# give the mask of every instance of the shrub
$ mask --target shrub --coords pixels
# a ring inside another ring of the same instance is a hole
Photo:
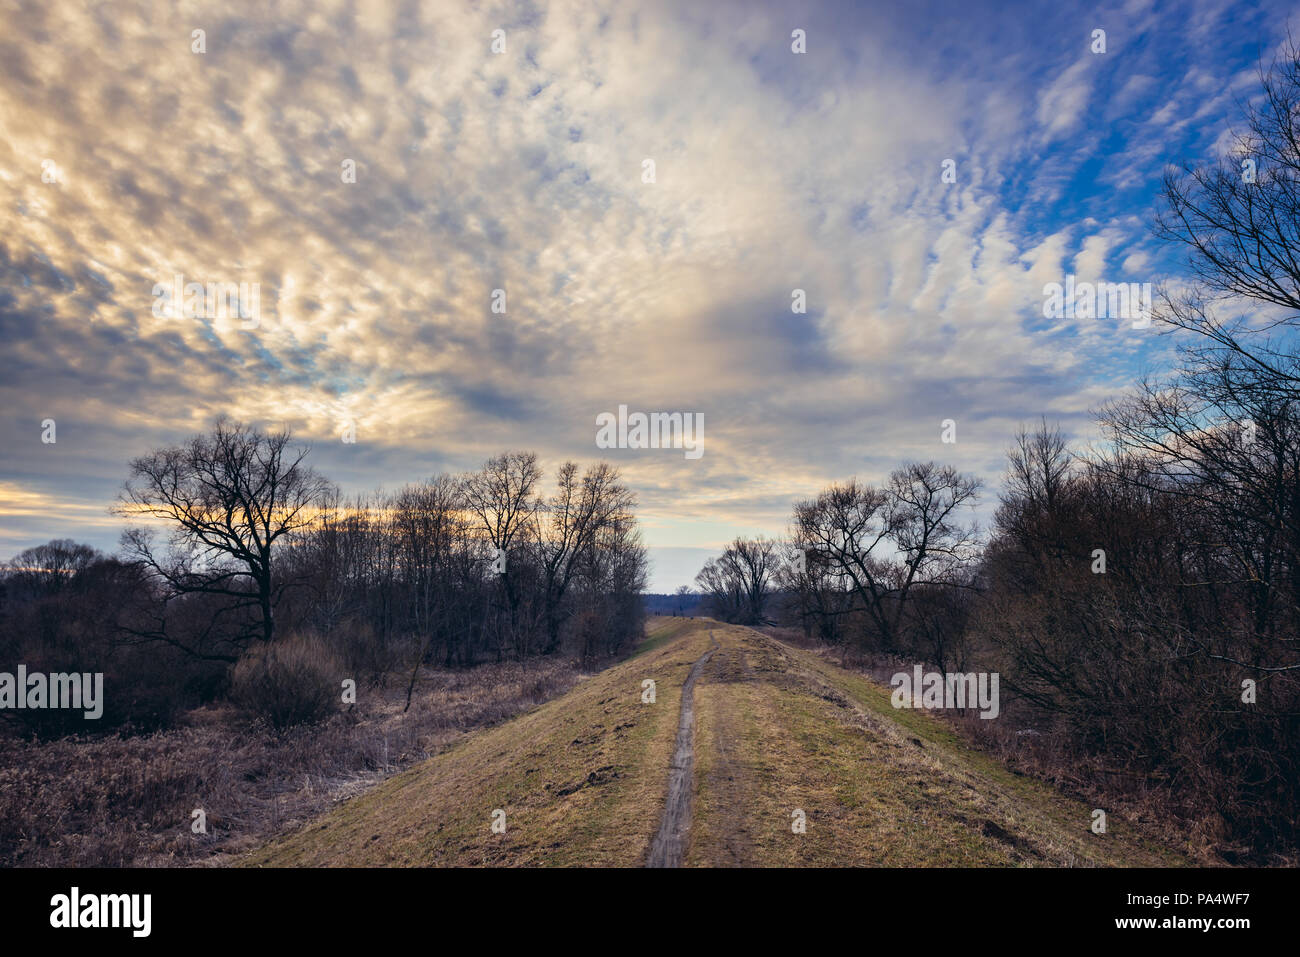
[[[276,729],[323,720],[336,709],[341,698],[341,683],[345,675],[336,657],[318,642],[299,635],[258,647],[245,654],[232,671],[231,700],[246,713],[265,720]]]
[[[371,624],[363,620],[348,619],[323,640],[349,676],[376,686],[383,686],[390,674],[409,672],[411,664],[419,649],[418,641],[410,636],[392,636],[386,642]]]

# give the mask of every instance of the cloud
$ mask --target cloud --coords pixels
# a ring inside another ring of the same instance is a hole
[[[1094,72],[1097,68],[1097,54],[1085,53],[1039,94],[1037,112],[1037,118],[1046,139],[1054,139],[1074,129],[1084,120],[1088,104],[1092,96]]]
[[[1042,284],[1115,261],[1144,266],[1146,195],[1119,205],[1098,182],[1154,178],[1165,159],[1151,143],[1157,119],[1211,143],[1227,105],[1213,81],[1241,74],[1244,63],[1170,72],[1122,56],[1154,14],[1138,3],[1112,14],[1110,61],[1089,54],[1077,12],[1053,14],[1032,25],[994,5],[936,4],[935,16],[903,19],[849,5],[719,4],[292,2],[246,5],[121,3],[109,9],[5,3],[0,56],[0,313],[3,486],[43,509],[5,503],[6,545],[17,548],[61,533],[110,546],[115,519],[101,518],[132,457],[205,427],[220,413],[291,429],[313,445],[317,468],[354,491],[470,467],[503,448],[534,447],[549,461],[596,458],[595,415],[618,407],[703,413],[707,423],[703,459],[633,449],[610,453],[639,493],[652,547],[709,548],[741,530],[780,532],[791,501],[849,473],[878,479],[907,457],[943,459],[993,478],[1014,425],[1045,412],[1084,426],[1087,399],[1120,383],[1147,347],[1120,329],[1042,321]],[[155,287],[185,280],[258,284],[258,323],[154,315]],[[1203,20],[1188,40],[1175,11],[1159,15],[1177,52],[1204,51]],[[1092,111],[1106,105],[1130,152],[1101,150]],[[38,441],[44,417],[60,422],[57,452]],[[940,444],[940,421],[959,419],[959,444]],[[790,53],[792,26],[808,29],[808,54]],[[806,291],[808,312],[791,313],[792,290]],[[957,183],[941,181],[943,160],[955,160]],[[205,30],[206,53],[192,53],[193,30]],[[490,50],[495,29],[505,30],[505,53]],[[491,311],[495,290],[505,291],[505,314]],[[357,445],[338,441],[351,424]]]

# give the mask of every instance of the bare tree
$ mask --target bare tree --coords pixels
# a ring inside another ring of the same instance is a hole
[[[269,433],[222,418],[209,434],[196,436],[184,445],[160,449],[132,462],[117,511],[123,515],[163,520],[171,529],[171,554],[163,557],[156,552],[150,535],[136,528],[124,536],[127,553],[161,580],[172,595],[204,594],[231,598],[235,607],[256,610],[262,640],[270,642],[274,635],[274,609],[286,583],[276,580],[273,561],[277,542],[309,525],[331,486],[303,463],[308,449],[291,447],[288,432]]]
[[[1263,95],[1258,106],[1246,106],[1246,130],[1236,136],[1235,150],[1215,165],[1196,167],[1187,165],[1166,174],[1164,185],[1166,207],[1155,221],[1158,236],[1186,248],[1188,265],[1195,279],[1191,287],[1177,293],[1163,292],[1160,318],[1170,325],[1195,332],[1205,343],[1188,351],[1195,355],[1226,353],[1257,378],[1257,383],[1294,396],[1300,384],[1300,363],[1282,335],[1300,328],[1300,224],[1300,45],[1290,39],[1277,60],[1260,74]],[[1262,321],[1224,314],[1232,311],[1233,300],[1244,300],[1285,310]]]
[[[695,580],[708,610],[723,621],[735,622],[740,619],[744,605],[744,593],[742,579],[733,552],[728,548],[718,557],[707,560]]]
[[[522,538],[540,507],[535,491],[543,475],[535,452],[509,452],[489,459],[480,470],[467,476],[464,483],[464,498],[466,506],[477,519],[480,529],[492,546],[508,553],[514,544]]]
[[[820,550],[800,540],[797,528],[792,528],[790,535],[782,544],[781,562],[777,574],[777,585],[784,592],[786,611],[791,611],[799,621],[806,635],[810,637],[815,633],[820,640],[832,645],[840,645],[846,636],[845,620],[853,614],[853,594],[846,588],[844,576],[833,574],[825,550]]]
[[[975,558],[977,544],[975,524],[963,521],[979,490],[979,482],[949,467],[912,463],[892,473],[885,489],[876,489],[854,481],[829,487],[815,499],[795,504],[794,535],[797,545],[816,554],[826,573],[838,577],[845,588],[856,595],[884,650],[897,650],[907,602],[917,585],[970,587],[962,569]]]
[[[676,600],[676,613],[679,617],[685,614],[685,608],[694,601],[694,594],[689,585],[680,585],[674,593]]]
[[[102,560],[103,556],[93,548],[67,539],[57,539],[41,545],[26,549],[8,563],[5,576],[10,587],[41,595],[57,593],[65,587],[75,576],[84,571],[94,562]]]
[[[739,574],[744,602],[744,623],[754,625],[772,623],[766,608],[774,585],[779,556],[776,542],[760,536],[753,539],[737,538],[732,544],[731,549],[735,556],[735,566]]]
[[[603,529],[631,522],[635,499],[633,493],[619,482],[619,470],[604,461],[590,466],[579,480],[578,466],[570,461],[560,467],[557,477],[557,489],[544,507],[544,517],[534,525],[538,535],[537,545],[541,564],[546,643],[542,653],[550,654],[559,648],[562,625],[569,615],[565,597],[582,562],[589,559]]]
[[[718,558],[707,561],[696,580],[704,593],[712,611],[726,621],[749,625],[762,625],[772,623],[767,606],[779,578],[780,554],[777,542],[760,536],[753,539],[737,537]]]
[[[1053,508],[1067,483],[1072,459],[1067,444],[1058,427],[1049,427],[1044,418],[1032,433],[1025,427],[1020,428],[1008,453],[1008,466],[1006,484],[1008,492],[1048,508]]]
[[[519,646],[525,628],[520,617],[523,598],[522,575],[515,549],[530,542],[541,503],[536,493],[543,474],[535,452],[509,452],[492,458],[478,471],[465,477],[463,488],[466,507],[476,520],[477,531],[493,549],[499,550],[503,565],[499,574],[506,618],[504,631],[498,635],[498,655],[504,654],[506,642],[514,643],[519,654],[527,650]]]

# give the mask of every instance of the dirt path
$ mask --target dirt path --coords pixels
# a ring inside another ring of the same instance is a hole
[[[682,687],[679,724],[669,779],[667,800],[661,824],[649,850],[646,866],[653,868],[681,867],[691,822],[691,808],[694,785],[693,775],[694,755],[694,686],[698,676],[709,659],[720,646],[710,629],[709,636],[713,645],[693,665]]]
[[[696,728],[695,745],[696,793],[692,809],[692,831],[685,866],[754,867],[754,820],[747,814],[734,815],[732,825],[711,833],[699,825],[715,817],[714,808],[743,809],[755,789],[753,757],[747,752],[746,740],[755,725],[748,692],[757,679],[748,649],[741,642],[728,641],[712,656],[696,690]]]

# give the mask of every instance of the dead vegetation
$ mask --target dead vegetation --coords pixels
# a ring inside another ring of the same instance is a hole
[[[266,722],[249,720],[229,703],[201,708],[185,715],[177,728],[140,736],[69,737],[45,742],[6,739],[0,752],[0,864],[7,866],[167,866],[221,863],[228,855],[241,853],[461,740],[468,732],[495,725],[572,689],[582,676],[575,662],[537,658],[525,663],[486,664],[464,671],[425,671],[409,711],[404,714],[405,680],[359,690],[357,704],[317,725],[304,725],[277,731]],[[204,811],[207,834],[193,832],[195,809]]]
[[[1117,767],[1105,758],[1072,745],[1069,735],[1012,698],[1004,701],[1002,719],[995,721],[981,720],[973,710],[927,712],[967,745],[995,759],[1014,775],[1048,783],[1066,796],[1130,821],[1153,833],[1166,845],[1185,848],[1185,853],[1200,866],[1248,865],[1257,866],[1297,866],[1297,858],[1281,849],[1263,856],[1227,839],[1226,830],[1211,807],[1203,807],[1198,814],[1188,814],[1185,808],[1171,807],[1168,782],[1133,769]],[[911,671],[915,660],[857,651],[845,646],[833,647],[808,638],[799,629],[772,627],[761,630],[784,643],[810,652],[840,668],[856,672],[887,688],[892,674]]]
[[[893,710],[886,690],[809,652],[782,645],[752,630],[705,620],[659,619],[639,656],[596,675],[566,695],[431,759],[240,859],[253,866],[641,866],[663,817],[684,681],[716,636],[719,647],[701,670],[695,687],[694,808],[683,862],[688,866],[1147,866],[1189,864],[1181,848],[1115,814],[1105,836],[1091,833],[1090,807],[1024,775],[1017,775],[964,742],[932,714]],[[658,702],[650,707],[639,698],[646,677],[657,681]],[[792,830],[796,810],[806,815],[806,832]],[[504,812],[505,831],[491,830],[497,811]]]

